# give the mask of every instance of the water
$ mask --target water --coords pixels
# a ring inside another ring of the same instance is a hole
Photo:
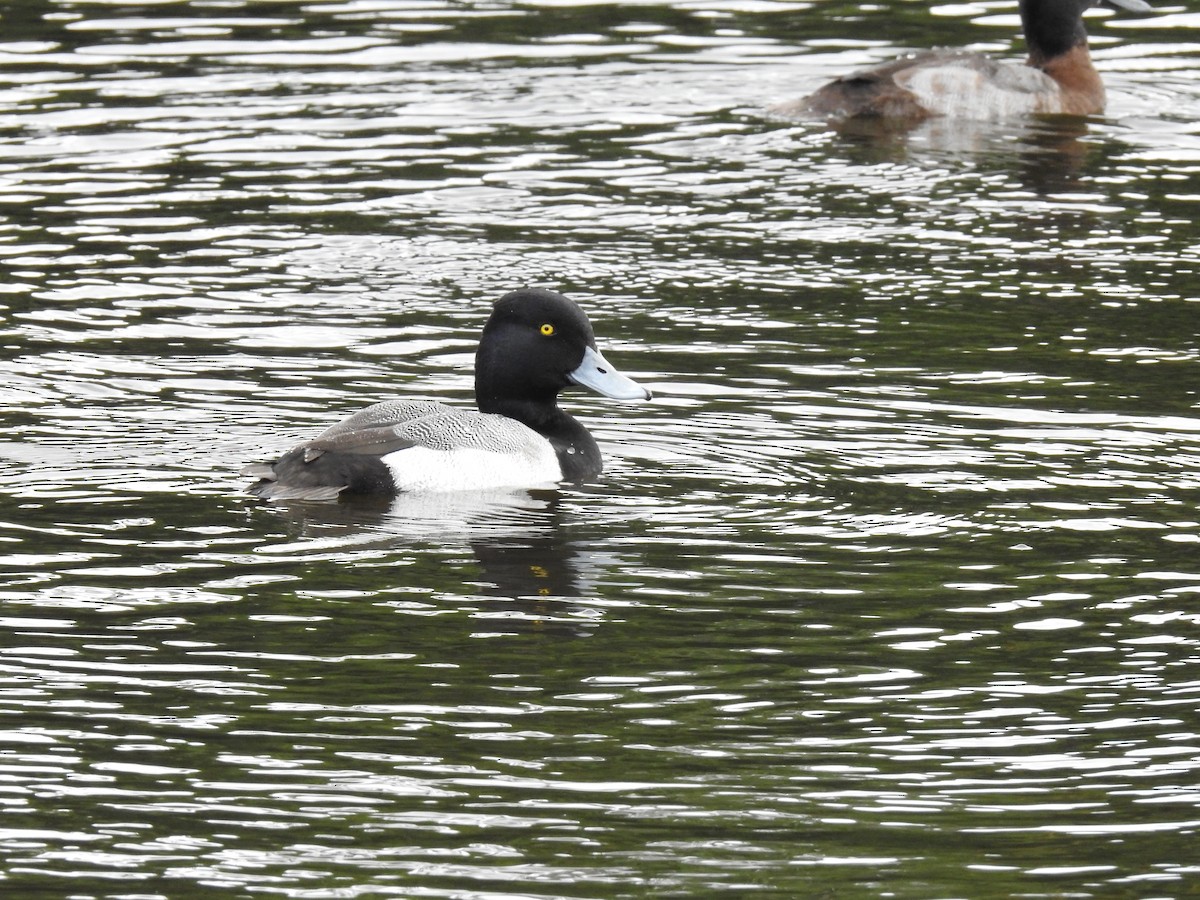
[[[9,3],[0,9],[0,222],[3,436],[0,440],[1,891],[14,897],[379,896],[455,898],[1181,896],[1194,892],[1200,738],[1196,730],[1200,419],[1196,412],[1200,19],[1180,6],[1088,20],[1111,99],[1107,118],[846,135],[764,114],[832,74],[913,46],[972,44],[1017,57],[1010,4],[686,3],[619,5],[380,3]],[[406,499],[395,507],[251,503],[238,472],[365,404],[402,393],[469,405],[473,346],[492,299],[522,283],[561,288],[590,311],[606,355],[657,395],[644,407],[573,393],[565,400],[598,435],[609,469],[600,484],[551,492]]]

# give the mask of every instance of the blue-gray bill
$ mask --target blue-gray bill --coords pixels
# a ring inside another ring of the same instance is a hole
[[[575,383],[588,388],[604,396],[619,400],[649,400],[652,393],[621,373],[605,359],[598,350],[588,347],[585,351],[583,362],[567,376]]]

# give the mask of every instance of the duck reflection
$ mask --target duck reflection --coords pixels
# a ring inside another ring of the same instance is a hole
[[[581,597],[580,576],[577,564],[578,553],[556,532],[552,535],[528,536],[521,538],[499,538],[471,541],[471,547],[487,580],[483,587],[489,593],[507,598]]]
[[[858,119],[829,125],[839,138],[869,162],[906,158],[927,153],[943,156],[962,156],[986,163],[1000,163],[1032,191],[1044,195],[1070,190],[1077,185],[1093,146],[1085,140],[1089,132],[1089,120],[1080,116],[1033,116],[1018,123],[941,118],[935,118],[916,123],[907,123],[883,119]]]
[[[567,537],[562,525],[561,494],[555,490],[518,491],[419,493],[351,502],[286,502],[260,508],[285,518],[295,539],[263,549],[267,552],[306,556],[336,552],[355,552],[411,546],[468,547],[479,565],[482,578],[469,584],[483,596],[509,601],[583,597],[580,550]],[[593,565],[600,562],[589,554],[586,559]]]

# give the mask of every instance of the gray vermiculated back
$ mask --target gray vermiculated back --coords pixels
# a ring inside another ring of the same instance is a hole
[[[395,435],[414,446],[438,450],[474,449],[503,453],[530,453],[542,438],[525,425],[503,416],[452,407],[434,401],[394,400],[375,404],[356,413],[326,430],[315,440],[315,444],[347,436],[353,432],[372,428],[389,427]]]

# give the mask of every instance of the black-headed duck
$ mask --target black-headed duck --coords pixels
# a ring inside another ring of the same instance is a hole
[[[596,441],[584,426],[557,405],[558,392],[573,384],[587,387],[607,397],[624,400],[647,400],[650,392],[616,370],[598,351],[589,318],[572,300],[548,290],[527,287],[500,297],[483,329],[475,361],[476,412],[427,400],[392,400],[369,406],[331,427],[311,441],[292,448],[274,463],[249,466],[243,473],[259,478],[248,490],[261,498],[280,500],[327,500],[356,495],[392,495],[413,491],[440,491],[539,486],[592,479],[602,471],[602,460]]]

